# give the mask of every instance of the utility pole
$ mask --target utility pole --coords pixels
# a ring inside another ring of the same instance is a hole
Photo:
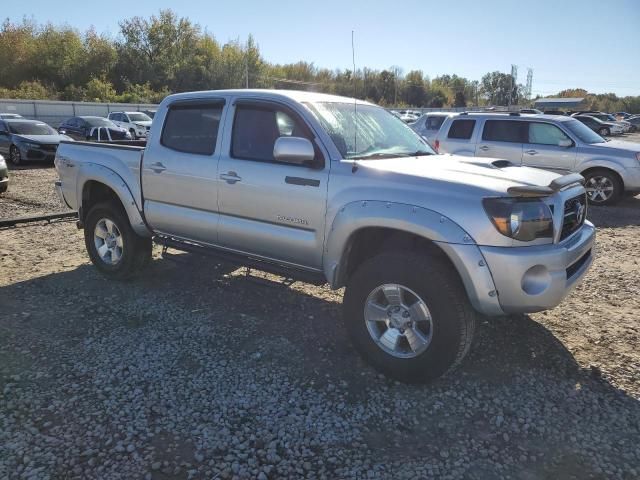
[[[247,90],[249,87],[249,76],[248,57],[248,51],[245,60],[245,80],[246,78],[245,87]]]

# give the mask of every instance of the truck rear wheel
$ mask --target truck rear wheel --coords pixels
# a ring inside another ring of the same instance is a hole
[[[365,261],[350,278],[345,294],[344,303],[345,325],[356,348],[363,358],[375,368],[390,377],[407,383],[420,383],[432,380],[445,374],[459,364],[469,350],[474,332],[476,315],[469,302],[465,291],[453,268],[440,259],[417,254],[383,253]]]
[[[84,232],[86,248],[93,264],[107,277],[118,280],[129,278],[143,268],[149,261],[151,257],[152,244],[151,239],[138,236],[131,227],[126,214],[120,206],[113,203],[100,203],[91,208],[86,218]]]

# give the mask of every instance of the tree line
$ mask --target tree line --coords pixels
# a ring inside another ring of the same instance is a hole
[[[16,23],[6,19],[0,29],[0,98],[47,99],[112,102],[157,103],[169,93],[186,91],[233,88],[276,88],[309,90],[361,98],[386,106],[443,107],[462,107],[474,105],[502,105],[527,103],[522,85],[516,83],[510,74],[495,71],[487,73],[478,81],[454,75],[442,75],[431,78],[420,70],[403,71],[399,66],[380,70],[365,68],[350,70],[320,68],[306,61],[288,64],[273,64],[264,59],[254,38],[250,36],[245,42],[234,40],[223,43],[198,25],[170,10],[160,10],[159,14],[148,18],[134,17],[120,22],[118,38],[111,38],[92,29],[82,32],[67,25],[39,24],[29,18]],[[582,92],[591,108],[609,111],[640,111],[640,96],[620,98],[613,94],[587,95],[586,91],[575,90],[560,93]]]

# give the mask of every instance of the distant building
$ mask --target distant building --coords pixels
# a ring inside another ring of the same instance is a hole
[[[568,97],[566,98],[543,98],[536,100],[534,104],[535,108],[539,109],[543,111],[550,110],[583,110],[588,107],[584,104],[584,97]]]

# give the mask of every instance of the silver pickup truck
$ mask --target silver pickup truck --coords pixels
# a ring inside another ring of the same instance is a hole
[[[152,243],[213,255],[231,262],[338,289],[345,286],[344,315],[346,328],[359,352],[375,367],[398,380],[417,382],[437,378],[461,362],[471,343],[477,314],[492,316],[554,308],[584,276],[593,260],[595,229],[585,218],[587,205],[583,178],[578,174],[564,175],[515,165],[503,160],[438,155],[409,127],[380,107],[354,99],[307,92],[246,90],[181,93],[164,99],[155,117],[146,147],[63,141],[54,160],[60,179],[55,186],[68,206],[79,211],[79,227],[84,229],[86,247],[93,264],[110,279],[130,277],[150,260]]]

